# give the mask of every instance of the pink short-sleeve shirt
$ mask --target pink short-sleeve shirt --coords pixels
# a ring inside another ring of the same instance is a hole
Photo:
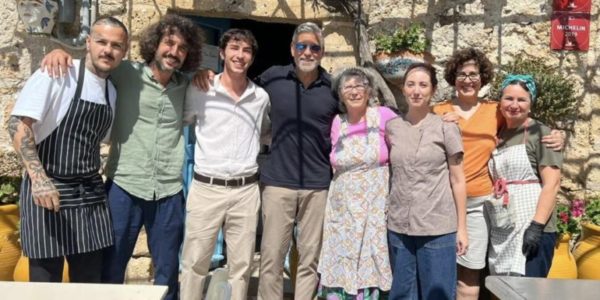
[[[380,141],[379,160],[381,165],[387,165],[389,161],[389,153],[387,145],[385,141],[385,128],[387,121],[396,117],[396,113],[387,107],[381,106],[382,107],[377,107],[380,118],[380,124],[379,129]],[[340,119],[338,115],[334,119],[332,124],[331,135],[332,150],[330,154],[330,161],[333,168],[335,168],[336,157],[335,156],[337,143],[340,135]],[[348,126],[348,136],[358,135],[363,136],[367,134],[366,121],[362,121]]]

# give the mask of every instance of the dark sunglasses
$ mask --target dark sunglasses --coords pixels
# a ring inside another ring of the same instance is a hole
[[[322,48],[320,45],[316,45],[314,44],[310,45],[302,43],[296,43],[295,46],[296,51],[301,52],[301,53],[305,51],[306,48],[309,48],[311,52],[316,53],[320,52]]]

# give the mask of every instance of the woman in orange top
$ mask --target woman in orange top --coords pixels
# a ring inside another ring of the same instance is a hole
[[[458,257],[458,274],[457,299],[477,299],[479,294],[479,271],[485,267],[485,260],[489,237],[488,236],[489,228],[483,213],[483,201],[492,194],[492,183],[488,170],[487,163],[496,145],[495,136],[505,121],[498,109],[498,102],[478,98],[479,90],[492,80],[494,73],[492,64],[481,51],[473,48],[468,48],[456,52],[446,64],[444,77],[447,82],[456,89],[456,96],[449,100],[436,104],[433,108],[434,113],[444,116],[444,120],[457,122],[461,131],[464,149],[464,169],[467,186],[467,223],[468,237],[470,244],[466,254]],[[559,131],[553,131],[552,135],[544,137],[543,141],[550,148],[561,151],[563,139]]]

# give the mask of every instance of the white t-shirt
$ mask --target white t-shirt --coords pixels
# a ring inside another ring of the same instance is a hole
[[[76,91],[80,60],[74,60],[72,66],[65,77],[53,79],[46,73],[39,70],[34,73],[27,81],[20,93],[11,115],[16,116],[28,117],[36,120],[32,126],[36,143],[38,144],[50,135],[58,126],[66,114]],[[99,77],[91,72],[86,67],[85,72],[84,82],[81,93],[81,99],[94,103],[105,104],[105,90],[107,81],[109,85],[109,97],[114,117],[116,100],[116,90],[113,84],[108,80]],[[107,141],[110,135],[110,128],[103,140]]]
[[[187,89],[186,100],[186,122],[191,122],[195,116],[195,130],[196,138],[194,171],[202,175],[227,179],[252,175],[258,171],[257,157],[260,149],[260,138],[265,114],[268,110],[270,104],[269,97],[265,90],[259,87],[250,80],[246,89],[238,102],[234,101],[220,82],[221,74],[215,76],[213,87],[206,93],[197,89],[194,85],[190,84]]]

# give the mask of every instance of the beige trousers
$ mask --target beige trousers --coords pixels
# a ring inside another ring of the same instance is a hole
[[[258,299],[267,300],[283,299],[283,275],[284,261],[289,248],[293,232],[294,222],[297,222],[297,232],[296,245],[299,256],[298,267],[295,288],[295,299],[300,300],[315,299],[318,281],[317,270],[318,259],[320,254],[324,215],[327,193],[327,189],[317,190],[299,190],[270,186],[266,186],[262,193],[263,234],[261,244],[261,260]]]
[[[256,231],[260,201],[260,194],[258,184],[256,183],[240,187],[226,187],[201,183],[194,179],[187,199],[185,229],[182,257],[182,267],[180,291],[182,300],[203,299],[203,289],[205,279],[208,273],[217,238],[218,232],[222,225],[226,243],[227,259],[229,270],[228,282],[232,285],[232,300],[241,300],[247,298],[247,291],[255,245]]]

